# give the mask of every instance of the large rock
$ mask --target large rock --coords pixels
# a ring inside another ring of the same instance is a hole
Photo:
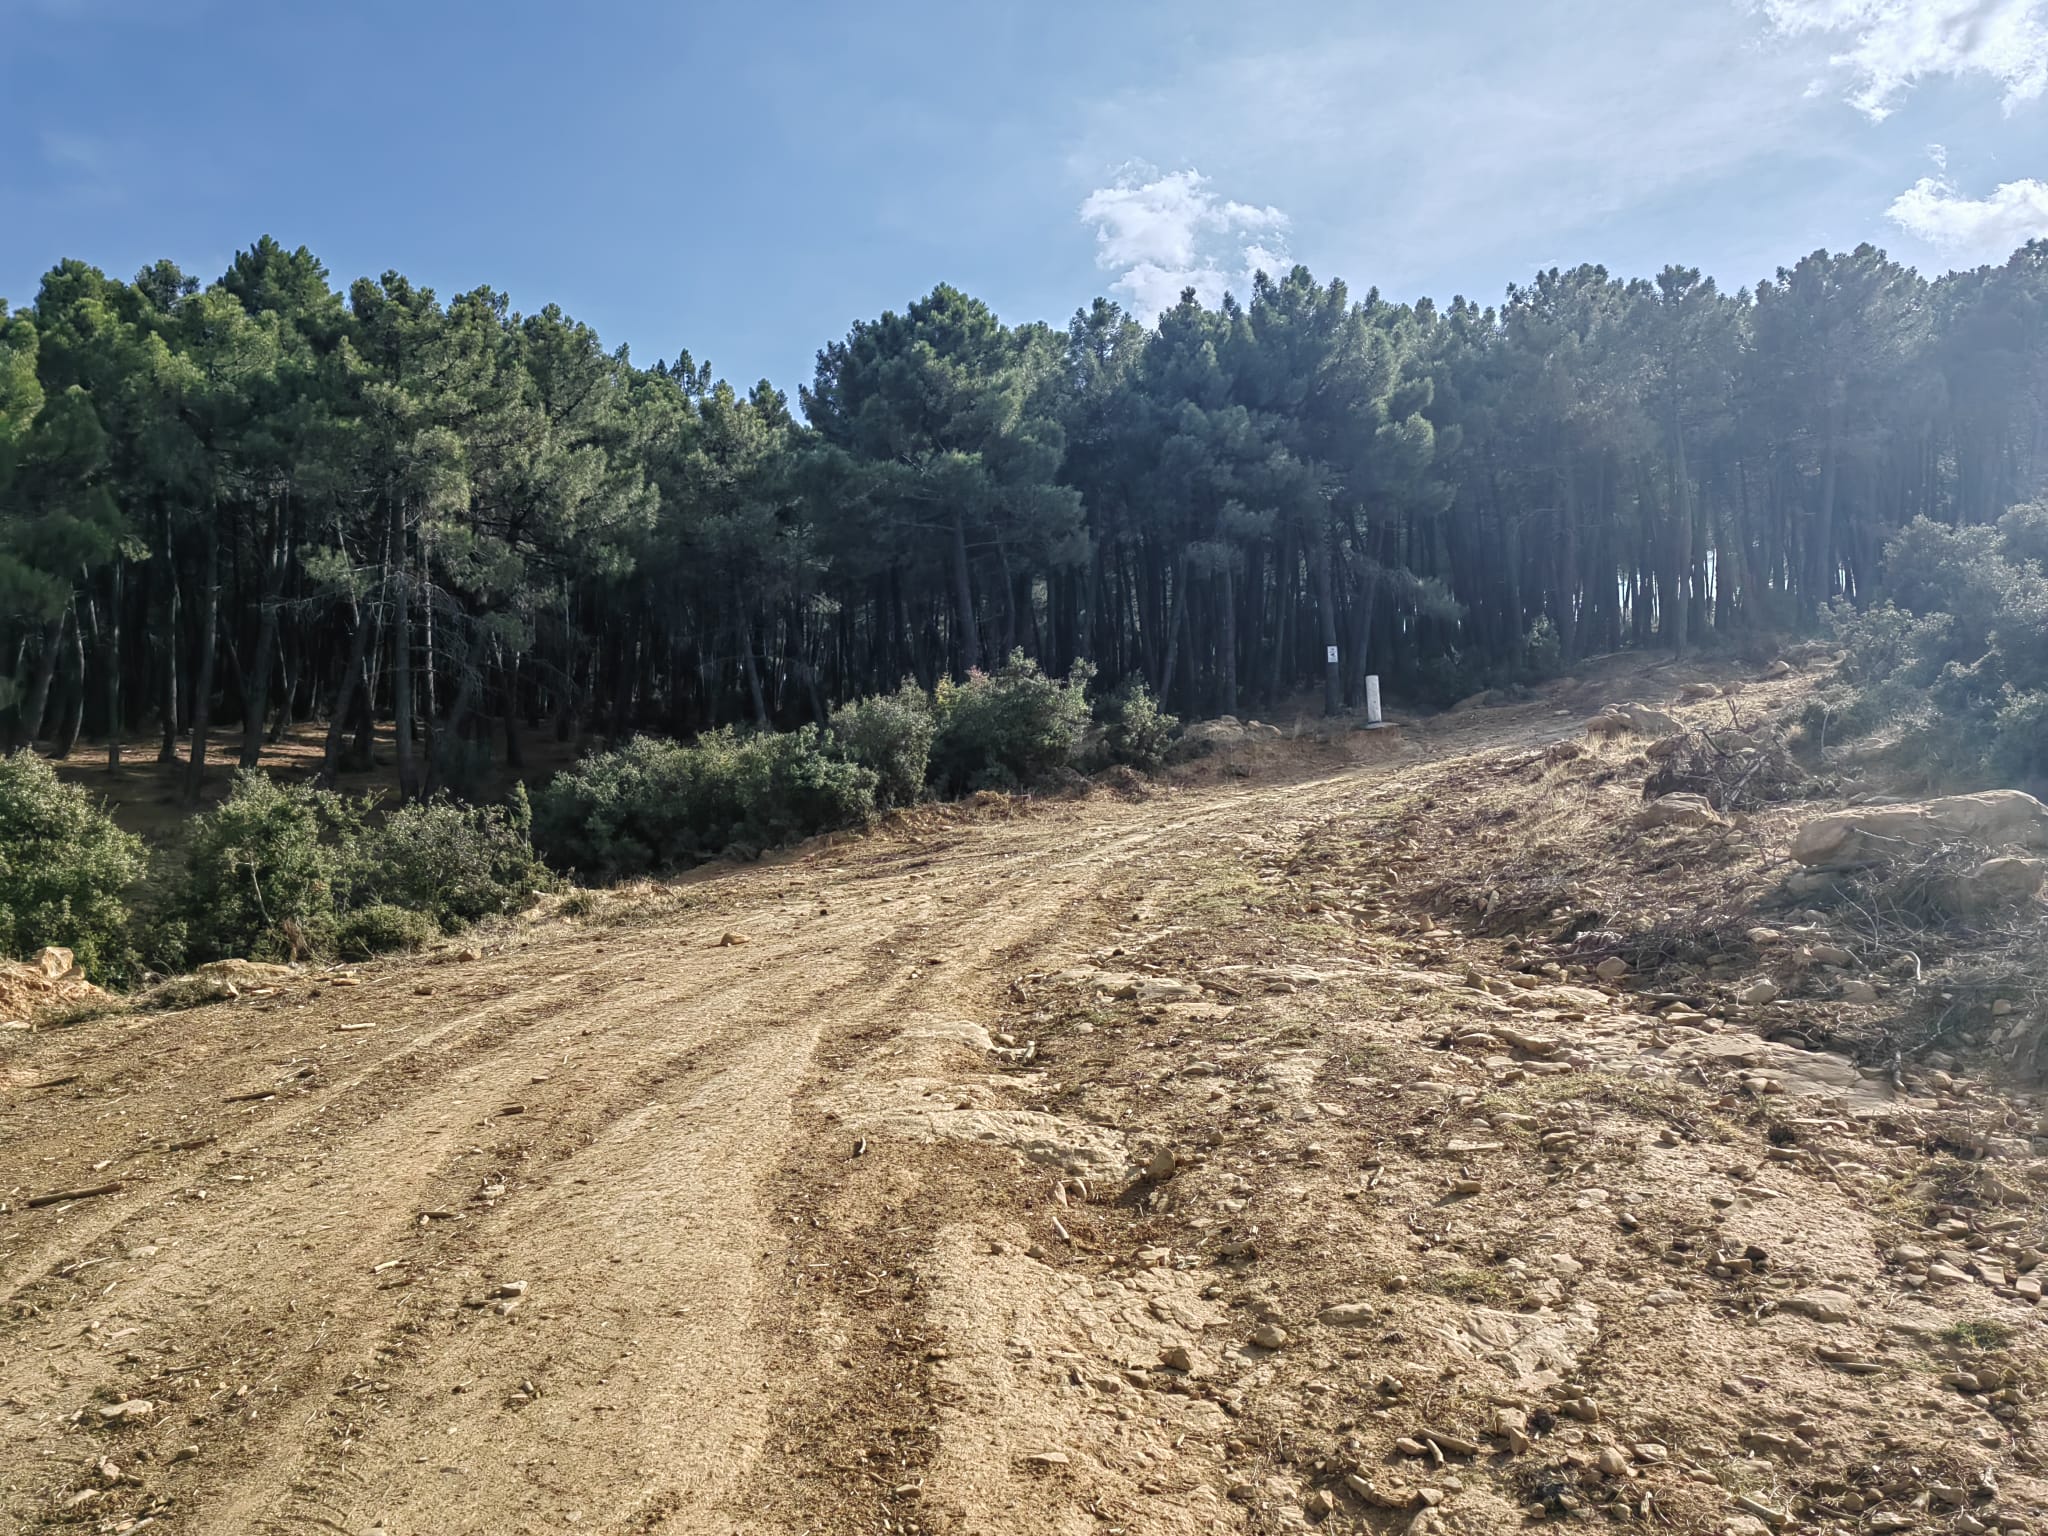
[[[107,994],[87,980],[73,962],[70,950],[55,946],[44,948],[29,964],[0,960],[0,1024],[16,1026],[31,1025],[40,1017],[104,1001]]]
[[[1283,733],[1276,727],[1256,721],[1240,721],[1236,717],[1225,715],[1212,720],[1194,722],[1187,725],[1168,748],[1167,756],[1170,761],[1186,761],[1220,752],[1227,753],[1280,740]]]
[[[1657,737],[1675,735],[1683,730],[1682,724],[1667,712],[1639,703],[1627,703],[1609,706],[1585,724],[1588,734],[1605,735],[1637,734]]]
[[[300,973],[291,966],[232,958],[205,963],[197,967],[193,974],[209,980],[255,986],[280,984],[295,979]]]
[[[1970,915],[2030,901],[2039,895],[2048,878],[2048,862],[2033,857],[2001,856],[1985,861],[1965,876],[1945,883],[1941,893],[1941,903],[1946,910],[1959,915]]]
[[[1802,864],[1827,868],[1850,868],[1879,862],[1916,848],[1951,842],[1971,842],[1989,850],[2014,846],[2048,850],[2048,807],[2031,795],[2003,789],[1903,805],[1853,808],[1818,818],[1802,827],[1793,840],[1791,856]]]
[[[1726,828],[1731,824],[1716,811],[1703,795],[1690,793],[1674,793],[1660,796],[1646,804],[1636,817],[1636,825],[1645,830],[1672,827],[1692,829]]]

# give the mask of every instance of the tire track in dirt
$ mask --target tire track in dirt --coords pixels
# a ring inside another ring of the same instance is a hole
[[[17,1092],[0,1104],[0,1188],[67,1183],[42,1157],[121,1159],[128,1189],[105,1204],[8,1217],[0,1274],[15,1304],[0,1322],[0,1502],[28,1525],[144,1512],[191,1531],[674,1530],[831,1528],[760,1493],[767,1425],[823,1389],[817,1347],[789,1336],[772,1258],[791,1223],[774,1205],[848,1156],[847,1137],[820,1111],[817,1091],[849,1069],[883,1077],[902,1068],[880,1048],[910,1019],[986,1015],[1016,971],[1093,951],[1146,886],[1188,860],[1215,858],[1245,826],[1295,820],[1359,790],[1356,773],[1115,802],[1099,798],[909,838],[833,846],[689,882],[690,905],[665,927],[537,933],[526,946],[468,967],[370,967],[362,984],[267,1012],[223,1007],[24,1043],[32,1082],[78,1067],[97,1091],[51,1103]],[[64,1424],[98,1394],[156,1401],[154,1423],[113,1433]],[[103,1453],[142,1473],[64,1512]],[[511,1317],[460,1305],[511,1279],[532,1283]],[[251,1109],[221,1099],[280,1080],[291,1094]],[[200,1153],[166,1153],[165,1142],[215,1136]],[[716,948],[727,927],[751,942]]]

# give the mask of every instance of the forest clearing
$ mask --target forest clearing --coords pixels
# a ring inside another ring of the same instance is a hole
[[[2048,1536],[2048,0],[1319,0],[1270,17],[1221,0],[752,5],[14,0],[0,14],[0,1536]]]
[[[1680,1531],[2036,1529],[2041,1481],[2041,1100],[2000,1054],[2021,1029],[2038,1039],[2039,901],[1935,944],[1832,906],[1785,856],[1800,827],[1868,790],[1849,769],[1820,790],[1645,824],[1643,737],[1586,719],[1638,698],[1702,733],[1796,711],[1816,677],[1796,671],[1723,698],[1716,671],[1623,661],[1539,694],[1387,730],[1247,743],[1157,783],[1028,803],[997,796],[903,813],[870,835],[549,902],[423,957],[247,974],[232,1001],[0,1036],[0,1267],[8,1292],[0,1368],[0,1499],[17,1529],[247,1531],[1131,1532],[1333,1530],[1488,1532],[1591,1516]]]

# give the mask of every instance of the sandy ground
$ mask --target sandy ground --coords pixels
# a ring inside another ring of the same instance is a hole
[[[376,964],[185,1013],[118,1017],[0,1042],[0,1531],[802,1533],[1510,1530],[1537,1519],[1614,1519],[1656,1529],[1984,1529],[2038,1515],[2040,1438],[2026,1416],[2042,1353],[2034,1307],[1988,1265],[1943,1290],[1900,1272],[1905,1239],[1992,1257],[2042,1242],[2039,1200],[1958,1217],[1964,1180],[1933,1186],[1925,1127],[1949,1112],[1827,1058],[1764,1044],[1735,1010],[1677,1031],[1624,988],[1502,1001],[1510,956],[1405,903],[1460,790],[1571,729],[1582,695],[1346,738],[1151,794],[925,814],[877,834],[586,903],[486,938],[482,957]]]

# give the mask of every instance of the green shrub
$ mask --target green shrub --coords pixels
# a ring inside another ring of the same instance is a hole
[[[194,822],[164,891],[165,932],[182,927],[186,964],[221,958],[288,959],[292,950],[282,924],[293,919],[314,947],[329,946],[358,864],[363,823],[360,806],[304,784],[279,784],[260,771],[240,772],[226,801]]]
[[[835,757],[828,750],[828,737],[812,725],[789,732],[739,738],[733,758],[742,816],[738,841],[769,847],[823,832],[863,826],[874,818],[878,775],[864,766]]]
[[[2010,694],[1994,716],[1994,739],[1990,751],[1990,761],[2001,778],[2014,783],[2037,784],[2048,779],[2048,690]]]
[[[618,749],[589,756],[557,776],[540,793],[535,804],[534,836],[543,854],[559,866],[617,877],[682,864],[705,855],[702,838],[693,833],[689,817],[696,790],[693,755],[683,744],[641,736]]]
[[[1097,712],[1103,729],[1101,751],[1106,765],[1124,765],[1148,772],[1156,771],[1163,761],[1168,746],[1179,723],[1176,717],[1161,710],[1141,677],[1133,677],[1126,680],[1104,699]]]
[[[1838,604],[1829,619],[1846,652],[1843,673],[1853,690],[1808,708],[1807,737],[1817,739],[1823,726],[1832,740],[1888,724],[1897,730],[1895,753],[1937,781],[1980,782],[1988,777],[2031,785],[2048,782],[2048,540],[2048,505],[2038,503],[2011,509],[1996,526],[1954,528],[1921,518],[1903,528],[1885,552],[1891,587],[1883,600],[1859,612]]]
[[[913,804],[922,796],[937,728],[930,701],[913,680],[906,679],[895,693],[861,699],[840,708],[831,717],[831,733],[840,755],[876,775],[876,804],[889,809]]]
[[[1524,635],[1519,666],[1513,670],[1512,682],[1526,686],[1533,686],[1562,675],[1565,666],[1562,637],[1550,617],[1546,614],[1537,617]]]
[[[417,952],[441,937],[441,927],[427,912],[380,903],[353,910],[339,918],[333,930],[333,943],[336,952],[344,959],[364,959],[387,952]]]
[[[591,756],[551,782],[538,798],[534,821],[536,842],[552,861],[584,872],[613,878],[689,865],[736,847],[763,847],[817,833],[865,824],[873,816],[876,776],[869,769],[828,754],[825,737],[813,726],[782,735],[715,731],[688,745],[641,737],[616,750]]]
[[[931,754],[930,780],[941,795],[958,795],[982,789],[1021,789],[1045,782],[1060,769],[1070,768],[1091,718],[1084,691],[1093,671],[1081,663],[1066,681],[1049,678],[1019,650],[995,674],[972,673],[965,682],[942,681],[932,704],[937,727]]]
[[[352,904],[394,905],[427,915],[449,933],[484,917],[521,909],[552,880],[534,851],[530,835],[531,813],[523,787],[516,789],[510,808],[463,806],[441,797],[401,807],[363,839],[354,870]]]
[[[1901,674],[1925,686],[1952,652],[1952,619],[1940,612],[1920,618],[1886,600],[1860,611],[1844,601],[1833,604],[1826,617],[1835,641],[1845,652],[1841,675],[1859,685],[1882,683]]]
[[[131,965],[127,892],[145,869],[141,842],[118,829],[110,816],[76,786],[61,783],[47,763],[26,751],[0,759],[0,954],[25,956],[46,945],[67,946],[88,976],[101,980],[123,979]]]

